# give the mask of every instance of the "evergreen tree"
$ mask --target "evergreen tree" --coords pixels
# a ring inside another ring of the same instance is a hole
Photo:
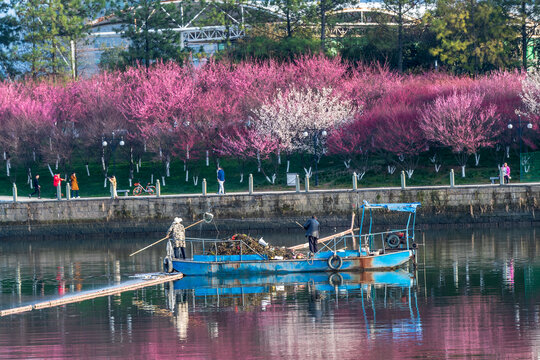
[[[319,17],[320,32],[321,48],[324,52],[326,49],[326,33],[328,25],[328,13],[343,8],[344,4],[345,5],[351,6],[358,2],[355,0],[350,1],[342,0],[320,0],[316,9],[318,13]]]
[[[116,10],[116,15],[122,25],[118,30],[121,31],[121,36],[129,41],[129,48],[122,54],[128,64],[135,64],[142,61],[147,68],[156,60],[170,60],[181,61],[181,33],[172,29],[181,27],[182,22],[180,9],[174,4],[164,4],[159,0],[136,0],[127,2],[121,9]]]
[[[22,61],[26,63],[29,71],[34,79],[39,76],[49,76],[56,77],[70,72],[75,76],[77,67],[74,47],[77,41],[81,41],[90,30],[88,20],[93,18],[103,5],[100,0],[83,1],[79,0],[49,0],[45,1],[33,0],[22,0],[16,4],[15,9],[21,25],[21,34],[22,42],[20,54]]]
[[[16,18],[8,13],[11,5],[6,1],[0,1],[0,14],[5,14],[0,19],[0,78],[8,76],[15,75],[17,71],[13,55],[13,51],[18,41],[18,34],[19,26]]]
[[[524,70],[528,68],[528,50],[533,40],[532,39],[540,24],[540,2],[537,0],[509,0],[503,4],[507,9],[509,16],[513,19],[512,23],[518,25],[516,30],[519,34],[519,47],[521,54],[521,66]]]
[[[265,5],[268,6],[275,7],[279,10],[277,12],[282,14],[285,18],[285,31],[286,37],[290,38],[296,33],[296,29],[302,26],[305,22],[305,18],[309,9],[309,3],[305,0],[266,0]]]
[[[399,72],[403,72],[403,60],[404,42],[404,38],[403,34],[404,26],[408,21],[408,16],[415,15],[415,11],[420,6],[427,2],[423,0],[383,0],[383,6],[392,13],[396,15],[394,17],[397,24],[398,29],[397,40],[397,51],[398,59],[397,68]]]

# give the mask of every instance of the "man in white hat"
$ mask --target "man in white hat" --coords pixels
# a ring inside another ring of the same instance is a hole
[[[180,259],[180,252],[181,250],[183,260],[185,257],[185,245],[186,247],[185,238],[185,229],[182,223],[182,218],[176,217],[167,232],[167,238],[172,232],[172,241],[174,241],[174,254],[175,258]]]

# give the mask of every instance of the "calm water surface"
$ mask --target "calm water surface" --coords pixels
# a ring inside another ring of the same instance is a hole
[[[490,230],[431,230],[419,234],[420,242],[425,238],[426,246],[420,247],[418,271],[383,274],[346,274],[341,277],[319,274],[239,279],[191,278],[107,297],[0,318],[0,358],[126,358],[165,359],[177,357],[223,359],[262,358],[418,359],[465,358],[490,359],[540,359],[540,248],[534,227]],[[8,239],[0,243],[0,310],[60,297],[66,294],[101,288],[130,280],[133,275],[159,271],[165,245],[159,245],[133,257],[128,254],[158,239],[161,234],[150,234],[139,238],[97,236],[33,239]],[[274,235],[264,238],[275,245],[289,245],[303,242],[304,238]]]

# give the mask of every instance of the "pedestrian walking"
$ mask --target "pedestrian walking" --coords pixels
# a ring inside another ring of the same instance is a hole
[[[40,199],[40,193],[41,193],[40,189],[41,187],[39,183],[39,174],[37,174],[32,181],[33,186],[34,188],[34,192],[30,194],[29,195],[30,199],[33,195],[37,194],[38,195],[38,199]]]
[[[115,176],[116,175],[112,175],[114,176],[108,177],[109,182],[110,180],[111,188],[111,195],[116,199],[118,198],[117,193],[117,180]]]
[[[77,178],[75,172],[73,172],[70,177],[71,185],[71,197],[74,198],[80,198],[79,195],[79,187]]]
[[[225,174],[224,170],[220,167],[218,167],[217,174],[217,180],[219,185],[218,194],[225,194],[224,186],[225,178]]]
[[[53,185],[55,189],[57,195],[58,193],[58,189],[60,189],[60,195],[61,193],[61,182],[66,180],[62,178],[61,179],[60,174],[55,174],[53,177]]]
[[[313,254],[317,253],[318,249],[317,248],[317,243],[319,236],[319,227],[320,225],[315,215],[313,215],[303,226],[303,227],[306,231],[305,236],[308,237],[309,248],[311,253]]]
[[[186,247],[185,238],[185,229],[182,223],[182,218],[176,217],[167,232],[166,238],[172,234],[171,242],[173,242],[174,254],[175,258],[178,259],[180,258],[180,253],[181,251],[182,258],[185,259],[185,245]]]

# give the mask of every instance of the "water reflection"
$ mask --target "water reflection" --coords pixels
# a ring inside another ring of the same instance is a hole
[[[421,234],[427,245],[420,247],[418,272],[367,274],[294,274],[270,277],[213,278],[187,277],[176,282],[69,305],[0,318],[0,358],[54,357],[59,358],[101,357],[118,358],[194,357],[199,358],[296,358],[303,356],[318,358],[357,358],[359,353],[366,359],[395,358],[538,358],[540,351],[540,249],[535,238],[535,229],[515,229],[430,231]],[[164,248],[155,247],[132,258],[127,255],[153,241],[147,236],[141,239],[125,238],[89,238],[76,242],[61,239],[21,240],[0,243],[0,309],[3,309],[124,282],[133,274],[159,271]],[[290,245],[304,241],[277,234],[264,237],[271,243]]]

